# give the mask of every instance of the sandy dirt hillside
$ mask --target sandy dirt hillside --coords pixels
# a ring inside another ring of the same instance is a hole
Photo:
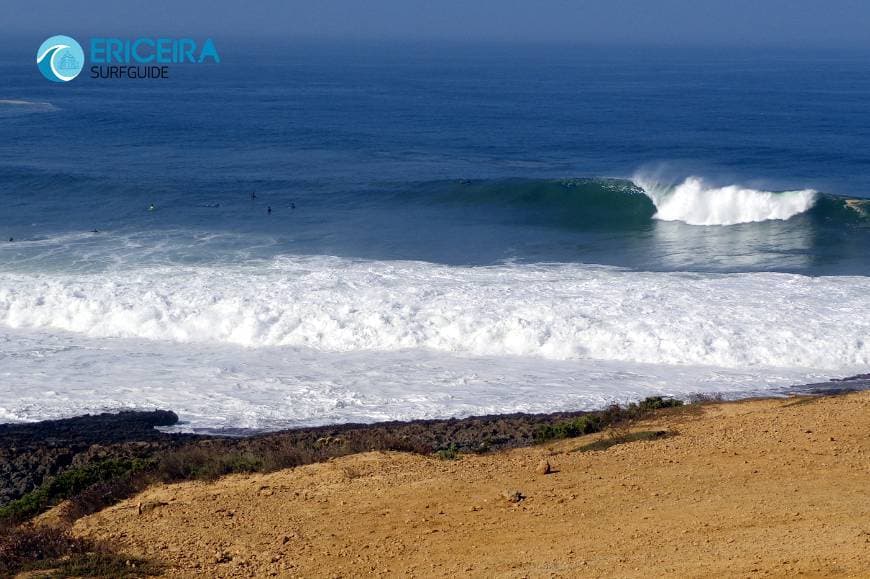
[[[266,475],[231,476],[212,484],[190,483],[154,487],[129,500],[75,523],[75,534],[107,539],[128,552],[165,562],[168,576],[244,577],[467,576],[477,577],[674,576],[870,576],[870,391],[838,397],[765,400],[694,407],[634,426],[638,429],[670,431],[657,439],[620,444],[603,450],[582,451],[577,448],[608,435],[579,438],[496,454],[448,460],[398,453],[368,453]],[[542,474],[545,459],[555,472]]]

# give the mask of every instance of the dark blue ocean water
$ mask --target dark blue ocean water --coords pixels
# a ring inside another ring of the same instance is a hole
[[[870,368],[870,55],[865,53],[500,46],[302,45],[271,47],[217,40],[221,64],[172,66],[169,80],[76,80],[60,85],[42,79],[34,62],[36,40],[0,47],[0,422],[42,419],[115,408],[171,408],[193,429],[274,429],[293,425],[588,408],[645,396],[716,392],[737,396],[865,372]]]
[[[198,231],[240,234],[226,245],[159,255],[154,259],[209,260],[289,252],[385,259],[416,259],[453,264],[486,264],[508,260],[600,263],[646,269],[784,270],[816,274],[867,274],[868,221],[861,208],[845,211],[818,207],[787,220],[720,227],[700,227],[651,219],[655,206],[642,207],[611,187],[606,197],[562,180],[649,175],[666,187],[696,175],[709,187],[737,185],[761,191],[814,189],[831,195],[870,196],[870,66],[866,53],[590,49],[555,47],[450,47],[305,45],[271,48],[229,44],[221,47],[221,65],[173,66],[170,80],[94,80],[82,77],[69,84],[46,83],[21,47],[8,48],[0,64],[0,201],[0,238],[34,239],[63,232]],[[3,260],[33,260],[32,251],[3,249]]]

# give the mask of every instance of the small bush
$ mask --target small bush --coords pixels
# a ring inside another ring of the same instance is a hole
[[[602,417],[597,414],[588,414],[569,421],[560,422],[555,424],[547,424],[539,426],[535,433],[535,437],[536,441],[541,442],[557,439],[571,438],[587,434],[598,432],[602,430]]]
[[[400,436],[392,433],[375,430],[376,431],[367,431],[357,432],[353,438],[345,445],[343,454],[348,454],[373,450],[409,452],[420,454],[429,454],[433,451],[432,447],[420,440],[415,440],[405,436]]]
[[[611,438],[617,438],[624,437],[629,431],[632,421],[642,418],[651,412],[662,409],[679,407],[683,405],[682,401],[675,399],[656,396],[646,398],[638,402],[623,407],[615,403],[602,411],[584,415],[572,420],[551,424],[540,425],[535,432],[535,440],[540,443],[550,440],[572,438],[588,434],[600,432],[606,429],[611,433]]]
[[[70,522],[89,515],[130,497],[145,489],[155,479],[151,472],[132,472],[111,480],[98,482],[70,498],[63,512],[63,517]]]
[[[62,530],[47,527],[23,528],[8,527],[0,531],[0,576],[10,576],[22,569],[25,565],[44,560],[56,559],[69,554],[79,552],[86,552],[89,547],[84,542],[72,539]]]
[[[439,450],[435,452],[436,457],[442,460],[457,460],[459,457],[459,449],[455,443],[452,443],[447,447]]]
[[[661,396],[655,396],[651,397],[648,397],[637,403],[638,410],[647,412],[666,408],[673,408],[682,406],[684,404],[681,400],[670,398],[665,398]]]
[[[65,531],[55,528],[42,526],[26,527],[7,527],[0,530],[0,576],[12,576],[20,572],[40,569],[49,571],[39,576],[58,577],[126,577],[158,574],[159,568],[145,561],[113,553],[103,545],[87,540],[73,537]]]
[[[259,472],[263,470],[263,460],[249,452],[239,451],[229,451],[225,449],[202,446],[190,446],[168,453],[162,456],[157,466],[157,472],[160,478],[168,482],[175,481],[196,479],[203,480],[213,480],[228,474]]]
[[[68,470],[55,477],[37,489],[0,508],[0,522],[15,524],[22,522],[81,492],[92,485],[100,482],[113,480],[135,472],[144,471],[153,465],[153,461],[137,459],[111,459]]]

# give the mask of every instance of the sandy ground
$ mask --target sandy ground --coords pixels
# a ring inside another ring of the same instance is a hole
[[[870,576],[870,391],[841,397],[754,401],[708,406],[661,417],[640,429],[670,429],[674,436],[618,445],[603,451],[579,452],[575,449],[595,438],[586,437],[485,456],[464,456],[456,462],[396,453],[367,453],[267,475],[227,477],[214,484],[186,483],[152,488],[132,499],[75,523],[75,534],[107,539],[129,552],[165,562],[169,576],[242,577],[246,576],[315,577],[397,576],[548,577]],[[542,460],[549,460],[556,472],[548,475],[536,472]],[[526,498],[514,503],[502,496],[518,490]]]

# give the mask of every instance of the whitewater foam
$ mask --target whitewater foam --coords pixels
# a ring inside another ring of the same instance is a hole
[[[141,338],[184,343],[229,343],[252,348],[272,346],[306,347],[328,352],[391,351],[414,348],[479,356],[527,356],[556,360],[578,359],[739,368],[758,366],[844,370],[870,365],[870,279],[862,277],[809,277],[788,274],[760,273],[728,275],[638,272],[574,264],[461,267],[418,262],[362,261],[321,257],[287,257],[260,264],[219,267],[167,266],[97,274],[36,274],[0,273],[0,323],[9,327],[69,331],[93,337]]]
[[[778,192],[763,191],[734,185],[718,187],[708,185],[700,177],[690,177],[673,187],[665,186],[646,177],[641,176],[634,179],[653,201],[657,210],[653,218],[665,221],[681,221],[691,225],[730,225],[771,220],[786,220],[812,208],[817,199],[818,193],[812,189]]]
[[[120,408],[171,408],[180,414],[185,429],[271,429],[313,424],[441,417],[503,412],[589,409],[651,395],[683,396],[692,392],[757,392],[864,372],[870,363],[870,277],[811,277],[775,273],[709,274],[639,272],[576,264],[516,264],[481,267],[450,266],[419,262],[353,260],[330,257],[284,257],[264,262],[206,267],[159,266],[86,273],[0,273],[0,422],[45,419]]]
[[[707,367],[673,366],[578,360],[563,361],[524,357],[476,357],[418,349],[394,351],[333,353],[304,348],[247,348],[226,344],[183,344],[152,340],[91,338],[73,333],[0,329],[3,362],[0,373],[0,423],[62,418],[92,412],[137,408],[170,408],[180,415],[178,430],[216,432],[228,429],[266,430],[333,423],[440,418],[499,413],[594,409],[653,395],[684,396],[693,392],[717,392],[736,397],[762,391],[773,392],[788,385],[821,381],[825,376],[803,370],[724,370]]]

